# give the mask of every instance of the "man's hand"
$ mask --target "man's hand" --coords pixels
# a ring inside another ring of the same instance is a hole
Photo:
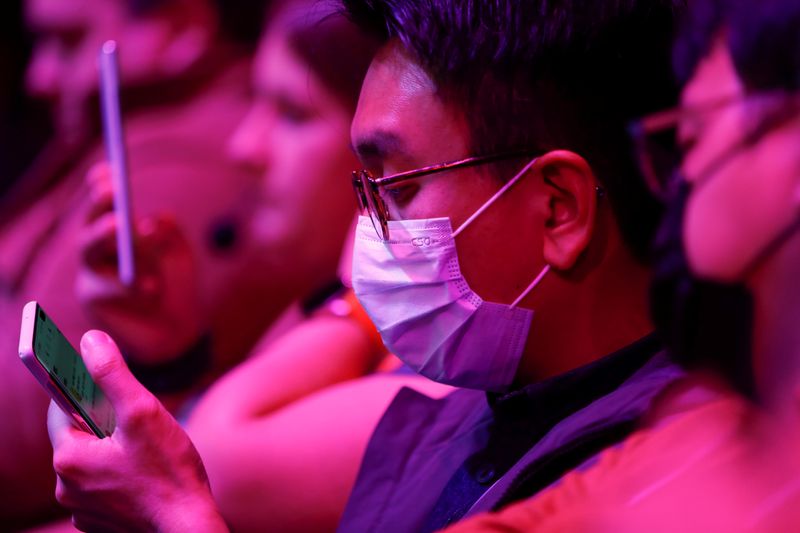
[[[211,495],[205,470],[198,454],[188,437],[157,399],[135,380],[127,368],[117,347],[108,335],[99,331],[91,331],[85,334],[81,342],[81,351],[88,370],[97,384],[107,396],[116,413],[117,425],[111,437],[100,439],[75,427],[68,416],[52,403],[48,415],[48,429],[54,452],[53,463],[57,478],[56,496],[60,504],[72,511],[75,527],[89,531],[118,531],[147,530],[170,531],[227,531],[226,527],[218,513]]]
[[[113,333],[130,358],[141,364],[155,364],[169,361],[193,345],[206,329],[207,317],[203,316],[198,298],[196,265],[190,245],[174,220],[166,215],[134,220],[134,235],[137,278],[132,287],[125,287],[117,277],[116,223],[111,186],[110,170],[104,162],[92,168],[87,177],[91,201],[87,215],[87,221],[81,236],[81,266],[76,283],[76,291],[79,301],[102,326]]]

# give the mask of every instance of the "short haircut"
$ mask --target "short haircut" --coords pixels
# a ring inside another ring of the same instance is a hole
[[[358,23],[386,39],[398,39],[435,81],[443,101],[457,105],[470,124],[472,152],[482,154],[518,149],[549,150],[568,148],[586,159],[605,188],[626,242],[639,258],[645,259],[661,208],[647,192],[637,166],[627,128],[633,118],[673,105],[677,100],[677,86],[671,72],[671,49],[676,14],[683,6],[683,0],[595,0],[587,3],[573,0],[342,0],[347,11]]]

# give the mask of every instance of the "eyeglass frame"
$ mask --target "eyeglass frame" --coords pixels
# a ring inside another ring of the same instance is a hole
[[[642,176],[651,194],[664,202],[670,195],[670,190],[665,188],[654,167],[647,141],[648,136],[678,128],[682,119],[696,113],[708,113],[720,110],[734,104],[746,102],[750,100],[771,98],[781,102],[800,102],[800,94],[794,91],[782,90],[771,90],[745,95],[728,95],[706,102],[685,106],[678,106],[653,113],[632,122],[629,126],[629,132],[633,141]],[[783,123],[790,117],[782,116],[763,121],[732,147],[716,157],[709,166],[713,168],[725,161],[730,155],[742,148],[753,144],[771,129]],[[680,153],[681,160],[686,154]]]
[[[353,170],[352,175],[352,184],[359,209],[368,213],[378,237],[385,241],[390,239],[388,226],[389,216],[388,209],[385,202],[379,193],[379,187],[395,184],[404,181],[450,170],[473,167],[478,165],[493,163],[505,160],[523,157],[532,157],[540,152],[532,150],[521,150],[481,156],[473,156],[457,160],[439,163],[378,178],[374,177],[368,169]],[[370,199],[374,204],[374,209],[369,206]]]

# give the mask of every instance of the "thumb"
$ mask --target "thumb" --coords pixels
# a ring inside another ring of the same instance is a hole
[[[118,424],[124,426],[127,419],[144,403],[158,402],[146,388],[137,381],[128,368],[118,348],[112,339],[106,333],[96,330],[92,330],[85,333],[80,343],[82,355],[88,371],[97,385],[104,393],[114,409],[117,417]]]
[[[89,198],[90,202],[87,217],[87,222],[91,223],[104,214],[113,211],[113,190],[111,178],[111,170],[109,164],[104,161],[96,164],[88,171],[86,178],[86,182],[89,188]]]

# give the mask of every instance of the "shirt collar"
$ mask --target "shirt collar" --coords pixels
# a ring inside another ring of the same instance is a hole
[[[637,371],[661,349],[661,344],[654,332],[621,349],[588,364],[569,371],[506,393],[487,393],[487,400],[496,416],[513,415],[534,409],[546,418],[560,419],[618,388],[621,384]]]

